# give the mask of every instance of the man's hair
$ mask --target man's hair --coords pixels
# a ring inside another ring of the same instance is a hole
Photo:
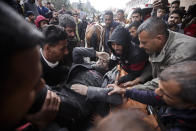
[[[176,4],[180,5],[180,0],[174,0],[171,4],[171,5]]]
[[[76,26],[76,24],[73,17],[71,15],[67,14],[61,14],[63,15],[59,15],[59,25],[65,28],[68,27],[75,28]]]
[[[180,17],[182,19],[184,15],[184,12],[182,10],[178,9],[175,10],[170,13],[170,15],[174,14],[178,14]]]
[[[171,66],[167,68],[159,75],[159,79],[162,81],[167,81],[172,80],[177,82],[180,86],[181,90],[179,94],[179,97],[185,102],[192,103],[196,104],[196,61],[185,61]]]
[[[137,13],[141,15],[139,16],[142,16],[142,12],[141,8],[137,8],[133,10],[135,11],[132,12],[132,15]]]
[[[33,11],[27,11],[26,16],[29,17],[30,15],[33,16],[34,16],[34,15]]]
[[[161,19],[156,17],[151,17],[145,21],[141,24],[137,30],[137,34],[139,34],[143,31],[146,31],[147,32],[153,37],[160,34],[163,35],[165,35],[166,36],[168,32],[167,24]]]
[[[108,15],[112,17],[113,19],[113,12],[111,11],[106,11],[104,15]]]
[[[56,25],[47,25],[49,26],[45,26],[42,31],[45,37],[44,45],[48,44],[49,45],[56,45],[58,44],[60,40],[64,40],[67,39],[67,35],[66,32],[63,27]]]
[[[133,27],[135,27],[137,29],[141,24],[142,23],[138,21],[134,21],[134,22],[130,24],[127,28],[129,29]]]
[[[131,109],[127,110],[121,110],[110,114],[99,122],[95,128],[90,130],[91,131],[154,131],[150,126],[144,119],[146,117],[148,117],[142,111],[134,109]]]
[[[41,32],[40,32],[27,22],[23,18],[7,5],[4,3],[0,1],[0,17],[3,19],[0,19],[0,42],[1,40],[0,49],[1,62],[0,67],[1,71],[0,82],[0,86],[3,87],[3,86],[11,73],[9,72],[11,72],[10,67],[11,69],[11,59],[15,53],[22,52],[29,49],[36,47],[38,44],[42,44],[41,43],[44,38],[44,37]]]
[[[67,14],[73,16],[73,15],[72,11],[68,10],[64,12],[66,13],[64,14]]]
[[[124,11],[121,9],[120,8],[117,12],[117,13],[121,13],[124,14]]]
[[[196,12],[195,14],[196,10],[196,4],[192,5],[190,5],[187,11],[188,16],[189,15],[192,15],[192,17],[196,17]]]
[[[164,10],[167,14],[169,12],[169,8],[166,6],[162,6],[158,7],[157,11],[159,9]]]

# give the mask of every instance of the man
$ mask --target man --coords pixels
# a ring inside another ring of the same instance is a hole
[[[180,0],[175,0],[171,3],[170,12],[170,13],[174,11],[175,10],[179,9],[180,5]]]
[[[164,125],[167,131],[168,130],[177,130],[181,131],[188,130],[195,130],[196,128],[195,124],[196,120],[196,104],[195,99],[196,95],[196,61],[184,61],[186,62],[179,63],[171,66],[167,68],[162,72],[161,73],[159,77],[159,87],[154,91],[147,90],[149,91],[147,91],[135,89],[130,90],[128,89],[119,88],[114,85],[109,85],[107,86],[112,86],[116,88],[108,94],[110,95],[115,93],[124,94],[126,98],[127,97],[136,100],[145,104],[148,104],[154,106],[166,106],[166,110],[165,112],[161,112],[161,111],[158,113],[161,121]]]
[[[58,20],[59,13],[58,12],[54,10],[53,12],[52,10],[52,18],[50,20],[49,24],[51,24],[58,25],[59,23],[59,18]]]
[[[158,86],[157,76],[166,68],[171,65],[184,61],[189,60],[196,60],[196,51],[195,53],[196,47],[196,39],[185,35],[174,32],[167,30],[167,26],[165,22],[160,19],[152,17],[151,17],[142,24],[138,29],[138,34],[140,42],[140,48],[144,48],[145,50],[149,55],[149,60],[151,64],[152,68],[152,75],[154,79],[153,80],[148,82],[143,85],[138,85],[132,86],[136,88],[149,89],[153,90],[157,88]]]
[[[124,83],[128,81],[132,81],[133,85],[138,83],[139,82],[145,82],[148,77],[147,75],[143,75],[144,71],[144,70],[147,66],[147,62],[148,56],[144,51],[137,46],[139,45],[133,45],[130,41],[130,36],[128,30],[121,26],[118,26],[113,32],[109,40],[108,41],[108,45],[111,49],[113,54],[118,57],[118,61],[123,69],[129,74],[127,75],[126,75],[118,80],[118,84]],[[104,88],[108,85],[106,84],[111,84],[115,82],[118,72],[117,68],[115,66],[115,68],[109,71],[104,75],[103,82],[101,88],[97,88],[95,87],[78,84],[76,85],[72,85],[72,89],[81,94],[87,96],[87,99],[96,101],[107,102],[115,104],[119,104],[120,99],[119,96],[112,96],[111,98],[107,96],[107,92],[111,91],[113,89],[111,88]]]
[[[65,30],[67,34],[68,38],[68,48],[69,52],[68,54],[64,56],[64,60],[63,60],[68,67],[70,67],[71,66],[73,61],[72,58],[72,54],[73,48],[77,46],[77,42],[76,35],[75,30],[76,32],[76,24],[74,19],[71,15],[67,14],[62,14],[64,15],[59,15],[59,25],[63,27]]]
[[[142,12],[141,8],[138,8],[134,9],[134,10],[131,16],[132,22],[133,22],[137,21],[142,23]]]
[[[0,16],[5,19],[0,19],[1,48],[2,64],[0,65],[2,70],[1,71],[1,77],[0,81],[1,87],[1,92],[0,96],[1,100],[0,102],[1,106],[0,113],[0,123],[1,121],[0,130],[15,130],[17,124],[23,119],[24,119],[27,113],[33,104],[36,97],[43,88],[41,80],[41,65],[40,61],[39,48],[38,44],[41,43],[44,38],[40,32],[35,29],[13,10],[4,3],[0,1]],[[60,102],[55,93],[49,91],[46,95],[48,100],[42,103],[48,104],[43,108],[52,110],[54,117],[58,108]],[[39,117],[39,121],[43,127],[46,123],[43,124],[42,122],[43,117],[47,117],[42,113],[42,117]],[[45,112],[48,116],[52,115],[50,111],[48,111],[49,115]],[[51,97],[56,97],[55,99],[51,99]],[[7,30],[11,28],[13,30]]]
[[[126,19],[124,15],[124,11],[121,9],[120,8],[117,12],[117,22],[118,22],[124,25],[127,24],[128,24],[128,20]]]
[[[42,0],[38,0],[38,6],[37,7],[39,14],[45,17],[47,17],[47,13],[49,12],[49,9],[44,6],[43,7]]]
[[[23,17],[24,15],[24,13],[22,7],[20,3],[20,0],[16,0],[16,5],[18,13],[22,15]]]
[[[66,33],[63,28],[59,26],[55,26],[51,25],[52,26],[45,26],[42,31],[46,38],[44,39],[46,39],[41,49],[40,48],[42,66],[43,68],[43,74],[42,76],[45,80],[47,85],[52,86],[58,85],[60,83],[65,81],[66,75],[68,72],[64,67],[61,61],[62,60],[64,55],[69,53],[67,46],[68,46]]]
[[[35,24],[37,28],[41,31],[44,26],[48,25],[49,22],[48,19],[47,20],[44,16],[40,15],[36,17]]]
[[[135,45],[131,43],[130,44],[131,38],[128,31],[128,30],[121,26],[118,26],[113,32],[109,40],[108,41],[108,45],[114,55],[115,55],[121,66],[121,67],[129,74],[119,79],[118,84],[125,83],[123,82],[131,81],[135,79],[140,76],[147,62],[148,56],[143,49],[140,49],[138,45]]]
[[[38,9],[37,11],[37,7],[35,3],[35,0],[27,0],[24,4],[24,12],[25,16],[27,13],[27,11],[32,11],[34,14],[36,18],[39,14]]]
[[[127,131],[133,130],[136,131],[156,131],[152,129],[144,119],[145,119],[146,115],[141,111],[133,109],[128,109],[130,110],[119,110],[111,113],[98,122],[92,130],[93,131]]]
[[[65,14],[66,13],[66,9],[65,5],[60,6],[62,7],[60,11],[59,9],[59,14]]]
[[[164,19],[167,12],[167,7],[159,7],[157,10],[157,14],[156,15],[157,17],[163,19],[164,20],[166,19]]]
[[[182,11],[178,9],[179,10],[174,10],[174,11],[170,13],[168,20],[168,24],[169,26],[174,24],[178,25],[178,30],[176,30],[176,32],[183,33],[184,32],[181,28],[183,15],[184,15]]]
[[[183,23],[182,28],[184,28],[184,34],[194,37],[196,37],[196,14],[194,13],[196,10],[196,4],[195,4],[191,6],[190,5],[187,11],[187,13],[185,19]]]
[[[82,22],[78,17],[78,15],[80,14],[77,13],[73,14],[73,15],[76,25],[76,36],[79,44],[77,45],[82,46],[84,47],[84,43],[85,31],[83,27],[83,23]]]
[[[34,25],[35,25],[35,16],[33,12],[31,11],[27,11],[27,17],[24,19],[26,20],[30,23]]]
[[[154,16],[159,17],[158,10],[159,9],[164,9],[165,11],[165,9],[168,10],[167,7],[168,9],[167,5],[168,7],[168,0],[155,0],[153,3],[153,9],[151,15],[152,16]],[[164,15],[163,18],[164,21],[168,21],[169,15],[169,14],[175,10],[179,9],[180,3],[180,1],[179,0],[175,0],[171,3],[170,12],[169,10],[168,14],[166,10],[166,12],[167,14]]]
[[[137,21],[136,21],[132,23],[127,27],[129,30],[130,35],[132,39],[131,40],[134,44],[139,45],[140,42],[139,41],[137,33],[137,30],[141,23]]]
[[[49,12],[52,11],[56,10],[54,9],[54,5],[52,5],[49,1],[48,3],[47,1],[46,6],[49,10]]]
[[[103,35],[102,38],[103,36],[103,41],[102,42],[104,46],[104,51],[109,53],[110,52],[109,48],[107,44],[108,40],[111,35],[113,31],[119,24],[120,23],[115,22],[113,19],[113,15],[112,11],[106,11],[104,15],[105,23],[105,27],[103,31]]]

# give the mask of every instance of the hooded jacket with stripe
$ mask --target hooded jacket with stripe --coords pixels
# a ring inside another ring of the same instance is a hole
[[[139,46],[138,45],[131,42],[131,38],[127,29],[122,26],[118,26],[113,32],[108,42],[108,45],[112,51],[112,52],[117,58],[121,66],[128,74],[128,76],[124,76],[129,80],[133,80],[137,77],[140,76],[147,63],[148,59],[148,56],[143,49],[139,48]],[[123,51],[121,56],[118,56],[112,48],[111,44],[114,42],[118,44],[123,46]],[[125,80],[124,82],[126,82]]]

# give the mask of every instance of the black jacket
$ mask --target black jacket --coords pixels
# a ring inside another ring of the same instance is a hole
[[[143,49],[139,48],[139,46],[140,45],[131,43],[131,39],[128,30],[121,26],[118,26],[113,32],[108,42],[108,45],[112,51],[112,52],[117,58],[117,60],[119,60],[121,67],[129,74],[123,78],[127,77],[127,80],[122,82],[125,82],[129,80],[132,80],[141,75],[142,72],[145,67],[148,60],[148,56]],[[118,44],[123,46],[123,52],[121,56],[118,56],[112,48],[111,46],[112,42],[114,42]]]

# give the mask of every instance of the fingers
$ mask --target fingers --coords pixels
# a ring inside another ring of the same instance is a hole
[[[117,86],[114,84],[109,84],[108,83],[107,88],[110,87],[116,88],[115,87]]]
[[[115,88],[111,91],[107,94],[109,95],[118,94],[124,94],[126,90],[126,89],[118,87]]]
[[[52,111],[57,112],[59,108],[60,102],[60,98],[56,93],[52,92],[51,98],[51,102],[50,105],[49,105]]]
[[[82,95],[86,95],[87,93],[88,87],[84,85],[80,84],[75,84],[71,86],[71,89],[77,93],[81,94]]]
[[[56,112],[59,110],[60,102],[60,97],[55,93],[49,90],[48,90],[46,98],[44,104],[42,108],[44,109],[42,110],[46,110]]]
[[[158,0],[156,0],[153,2],[153,6],[156,10],[158,7],[161,7],[165,5],[162,1]]]
[[[133,86],[133,82],[131,81],[129,81],[125,83],[122,85],[126,87],[129,86]]]
[[[113,95],[116,91],[115,89],[111,91],[107,94],[109,95]]]
[[[51,95],[52,95],[50,90],[48,90],[47,93],[44,103],[42,108],[46,108],[49,104],[50,106],[51,99],[50,101]]]

